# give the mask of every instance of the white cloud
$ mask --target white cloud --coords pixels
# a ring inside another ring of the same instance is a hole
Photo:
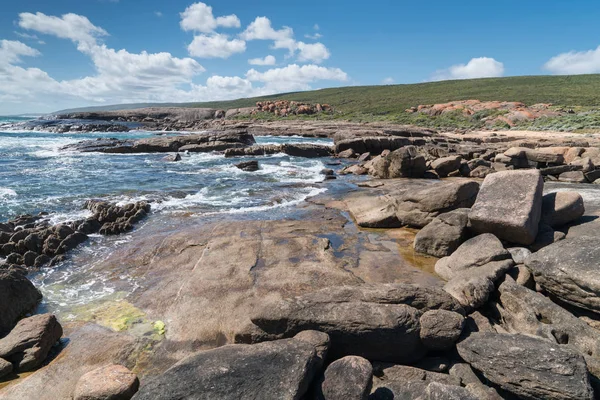
[[[384,85],[391,85],[395,83],[395,82],[394,78],[390,77],[385,77],[387,78],[383,79],[381,83]]]
[[[499,77],[504,75],[504,64],[492,58],[484,57],[471,59],[467,64],[460,64],[449,67],[451,68],[436,71],[431,80],[437,81],[442,80],[465,79],[492,77]]]
[[[315,24],[313,28],[315,31],[319,31],[320,29],[319,25],[317,24]]]
[[[339,68],[327,68],[315,65],[306,65],[300,66],[296,64],[292,64],[285,67],[272,69],[266,71],[262,73],[252,69],[247,72],[246,76],[248,80],[261,82],[265,83],[267,88],[271,89],[275,92],[281,91],[302,90],[309,90],[311,82],[321,80],[327,80],[344,82],[348,80],[347,74]]]
[[[600,73],[600,46],[594,50],[584,51],[579,52],[573,51],[560,54],[550,59],[543,67],[546,70],[554,74],[583,74]]]
[[[330,53],[328,49],[321,43],[307,44],[303,42],[298,42],[297,47],[299,51],[298,60],[302,62],[307,61],[318,63],[320,63],[330,57]]]
[[[301,62],[312,62],[319,63],[329,58],[330,54],[329,50],[321,43],[308,44],[294,39],[294,33],[291,27],[284,27],[278,30],[273,28],[270,20],[266,17],[257,17],[246,29],[240,36],[242,38],[248,41],[255,40],[273,40],[273,49],[287,49],[292,56],[298,50],[298,55],[297,60]]]
[[[137,102],[178,102],[220,100],[264,95],[287,91],[308,90],[321,81],[348,82],[348,75],[339,68],[327,68],[314,64],[329,57],[329,52],[323,45],[295,42],[291,28],[273,30],[268,19],[263,20],[263,24],[245,32],[250,37],[267,37],[281,48],[290,49],[295,56],[314,63],[302,65],[294,64],[261,72],[251,69],[239,76],[222,76],[215,74],[201,84],[197,83],[200,76],[205,70],[195,59],[187,57],[176,57],[166,52],[150,53],[146,52],[132,53],[124,49],[114,49],[100,41],[109,34],[84,16],[73,14],[51,16],[40,13],[21,13],[17,25],[30,31],[26,34],[31,36],[45,34],[73,41],[80,52],[89,58],[95,69],[94,73],[84,77],[64,80],[57,80],[40,68],[24,68],[19,65],[23,57],[33,57],[41,55],[39,51],[19,41],[0,40],[0,112],[52,111],[58,109],[95,104],[113,104]],[[231,53],[244,51],[246,44],[242,37],[233,39],[215,32],[207,34],[198,34],[190,46],[190,52],[197,56],[224,57]],[[256,65],[275,65],[275,56],[269,55],[264,58],[249,61]],[[224,17],[219,24],[233,24],[233,19]]]
[[[317,32],[312,35],[310,34],[305,34],[304,36],[309,39],[316,40],[317,40],[323,37],[324,36]]]
[[[97,37],[108,36],[108,33],[103,29],[94,25],[84,16],[71,13],[61,16],[63,17],[49,16],[39,12],[35,14],[29,13],[23,13],[19,14],[19,26],[24,29],[33,30],[39,33],[47,34],[77,42],[81,45],[86,45],[95,44]]]
[[[275,65],[276,63],[276,59],[275,57],[271,55],[267,55],[266,57],[262,58],[257,58],[249,59],[248,62],[249,64],[254,65],[260,66]]]
[[[270,40],[274,41],[273,49],[287,49],[291,52],[295,51],[296,44],[293,38],[294,34],[292,28],[288,27],[283,27],[282,29],[278,30],[273,29],[271,22],[267,17],[257,17],[246,29],[240,36],[247,41],[254,40]]]
[[[193,31],[205,33],[213,33],[217,27],[232,28],[239,28],[241,25],[239,18],[234,14],[215,18],[211,7],[202,2],[198,2],[189,6],[180,14],[181,18],[180,25],[184,31]]]
[[[24,56],[35,57],[40,55],[39,51],[35,49],[30,47],[23,43],[18,41],[0,40],[0,65],[7,64],[13,64],[21,62],[21,57]]]
[[[160,17],[164,16],[163,15],[163,13],[159,11],[156,11],[154,12],[155,16]]]
[[[188,51],[191,56],[202,58],[227,58],[236,53],[243,53],[246,49],[246,42],[242,40],[238,39],[229,40],[227,35],[219,34],[215,34],[211,35],[196,35],[188,47]]]

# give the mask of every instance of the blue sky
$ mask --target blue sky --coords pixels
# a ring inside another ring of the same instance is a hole
[[[600,72],[600,39],[597,28],[600,15],[600,3],[596,1],[517,1],[487,2],[466,0],[455,2],[431,0],[427,2],[374,0],[363,2],[334,0],[297,2],[222,0],[204,3],[189,1],[77,0],[23,0],[5,3],[0,18],[0,114],[52,111],[68,107],[134,102],[206,101],[336,86],[404,83],[492,76],[595,73]]]

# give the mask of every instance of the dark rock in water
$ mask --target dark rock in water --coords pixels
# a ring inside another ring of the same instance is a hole
[[[163,161],[170,162],[176,162],[181,161],[181,155],[178,153],[175,154],[166,156],[162,158]]]
[[[356,355],[370,359],[394,362],[415,362],[425,355],[425,348],[419,335],[420,327],[419,319],[423,311],[439,308],[462,312],[461,307],[446,293],[439,289],[397,284],[398,285],[364,285],[353,287],[329,288],[294,298],[266,304],[255,312],[251,317],[252,322],[260,328],[264,334],[256,338],[250,337],[237,337],[236,341],[250,341],[290,337],[309,327],[328,333],[331,339],[330,355],[333,359],[349,355]]]
[[[333,155],[332,146],[312,144],[304,144],[300,143],[296,144],[290,143],[286,144],[276,145],[255,145],[247,147],[237,148],[230,148],[224,151],[225,157],[246,156],[258,156],[281,153],[287,154],[291,156],[310,158],[327,157]]]
[[[41,294],[25,276],[15,271],[0,270],[0,333],[10,331],[19,318],[34,310],[34,309],[42,298]]]
[[[179,152],[178,151],[200,152],[223,151],[230,148],[252,146],[255,142],[254,137],[244,130],[238,131],[211,132],[200,134],[157,137],[134,140],[122,140],[112,139],[90,140],[81,142],[71,145],[65,146],[62,150],[72,150],[84,152],[125,153]]]
[[[596,237],[586,236],[568,238],[545,247],[527,258],[525,262],[526,266],[533,272],[536,283],[549,293],[567,303],[596,312],[600,312],[600,276],[598,272],[598,261],[600,257],[600,248]]]
[[[247,161],[236,164],[234,165],[238,168],[244,171],[249,172],[253,172],[259,170],[259,165],[258,161],[254,160],[250,160],[252,161]]]
[[[38,256],[38,254],[32,251],[27,251],[23,256],[23,264],[27,267],[33,267]]]
[[[211,350],[200,352],[179,362],[161,375],[147,381],[133,398],[137,400],[198,399],[214,400],[263,399],[286,399],[293,400],[302,398],[307,391],[319,364],[315,346],[308,342],[296,339],[286,339],[252,345],[228,345]]]
[[[594,395],[590,383],[584,358],[569,346],[560,345],[549,340],[518,334],[514,335],[489,333],[477,333],[456,345],[460,356],[475,369],[482,373],[485,377],[505,390],[521,398],[528,399],[593,399]]]
[[[348,356],[333,362],[328,367],[324,374],[324,379],[321,385],[321,393],[324,400],[367,400],[369,396],[372,383],[373,369],[370,362],[362,357],[352,356]]]
[[[541,221],[553,228],[556,228],[577,220],[585,214],[585,208],[583,199],[579,193],[575,192],[557,192],[544,195],[542,201],[542,214]]]
[[[50,350],[62,336],[63,331],[55,316],[51,314],[41,314],[20,320],[9,334],[0,340],[0,357],[13,363],[17,371],[22,372],[30,371],[41,365],[46,358]]]
[[[96,200],[91,200],[85,203],[85,207],[94,213],[94,219],[98,221],[96,225],[101,225],[98,231],[102,234],[107,235],[114,235],[123,233],[132,230],[134,224],[146,217],[151,207],[149,203],[143,201],[135,203],[128,204],[121,207],[108,202]]]
[[[63,240],[62,240],[60,244],[56,250],[56,254],[63,254],[75,248],[80,244],[84,242],[88,239],[88,236],[78,231],[69,235]]]
[[[83,375],[79,380],[75,389],[73,400],[130,400],[139,388],[139,381],[136,375],[123,366],[114,364],[98,368]]]
[[[454,252],[465,240],[467,236],[468,215],[469,209],[465,208],[461,208],[450,212],[441,214],[436,217],[416,234],[414,242],[414,249],[419,252],[437,257],[443,257],[448,256]]]
[[[415,145],[417,146],[425,144],[426,141],[422,138],[395,137],[389,136],[375,136],[371,137],[361,137],[348,139],[338,140],[335,141],[335,150],[337,154],[339,154],[349,149],[356,153],[361,154],[365,153],[378,154],[385,150],[394,151],[402,148],[406,146]]]
[[[331,169],[325,168],[327,169],[322,169],[320,172],[321,175],[330,176],[334,176],[335,172]]]
[[[504,240],[514,243],[526,245],[532,244],[535,240],[541,215],[542,201],[543,180],[538,170],[528,170],[526,171],[504,171],[495,173],[486,177],[482,185],[476,200],[469,214],[470,229],[478,233],[491,233]]]

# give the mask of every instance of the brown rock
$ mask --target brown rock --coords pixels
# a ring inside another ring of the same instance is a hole
[[[79,380],[76,387],[74,395],[74,400],[130,400],[137,391],[139,387],[139,381],[136,375],[124,366],[114,364],[98,368],[83,375]]]

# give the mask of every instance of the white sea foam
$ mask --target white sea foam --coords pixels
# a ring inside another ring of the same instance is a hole
[[[0,199],[3,199],[11,197],[17,197],[17,193],[15,190],[8,188],[0,187]]]

